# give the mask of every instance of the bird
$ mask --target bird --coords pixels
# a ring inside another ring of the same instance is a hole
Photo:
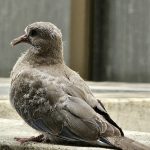
[[[131,139],[125,136],[123,130],[113,120],[108,113],[101,101],[94,96],[84,79],[76,72],[71,69],[65,64],[63,54],[63,47],[62,34],[59,28],[49,22],[35,22],[27,26],[24,31],[24,34],[12,40],[11,45],[14,46],[20,43],[26,43],[30,45],[29,49],[25,51],[17,61],[12,70],[10,76],[11,80],[10,93],[10,102],[14,108],[24,121],[31,127],[39,132],[39,136],[27,138],[21,138],[17,137],[15,138],[18,142],[23,143],[32,141],[37,142],[44,142],[61,143],[65,144],[68,143],[75,144],[79,143],[85,145],[92,145],[90,146],[127,150],[146,150],[150,149],[149,147]]]

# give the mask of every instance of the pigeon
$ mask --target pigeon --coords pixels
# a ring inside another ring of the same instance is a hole
[[[63,51],[62,32],[55,25],[49,22],[36,22],[27,26],[23,35],[11,41],[11,45],[14,46],[20,43],[26,43],[32,46],[24,53],[23,53],[14,66],[11,72],[10,102],[17,112],[28,125],[40,133],[38,137],[22,138],[16,137],[15,139],[21,143],[32,141],[39,142],[61,143],[65,144],[69,143],[75,145],[79,143],[85,145],[115,149],[132,150],[146,150],[150,149],[148,146],[146,146],[124,136],[122,129],[112,120],[101,101],[94,96],[87,84],[80,76],[79,74],[72,70],[65,64],[63,56]]]

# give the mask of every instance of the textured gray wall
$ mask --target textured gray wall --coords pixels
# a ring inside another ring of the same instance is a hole
[[[70,0],[0,0],[0,77],[4,77],[9,76],[11,68],[12,68],[17,59],[23,51],[27,49],[28,46],[24,44],[19,45],[12,49],[9,44],[12,39],[20,35],[24,32],[24,28],[29,24],[38,21],[47,21],[51,22],[55,24],[61,29],[63,34],[64,48],[64,53],[65,59],[67,64],[69,64],[69,47],[70,15]]]
[[[95,26],[94,35],[94,45],[93,66],[92,75],[94,80],[100,80],[104,81],[105,80],[117,81],[140,82],[150,82],[150,8],[150,0],[104,0],[106,1],[100,0],[95,0],[95,21],[94,28]]]

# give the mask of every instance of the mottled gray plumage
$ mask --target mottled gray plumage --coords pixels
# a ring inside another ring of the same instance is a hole
[[[25,120],[26,123],[43,134],[47,138],[54,142],[74,142],[72,143],[81,142],[96,146],[101,146],[131,150],[136,149],[147,150],[146,146],[141,145],[138,143],[125,137],[121,129],[110,117],[101,102],[94,97],[89,88],[82,78],[75,72],[66,66],[63,59],[63,53],[62,36],[60,30],[53,24],[46,22],[36,22],[26,27],[24,35],[13,40],[11,44],[14,45],[23,42],[29,43],[31,46],[18,60],[11,73],[11,81],[10,100],[13,106],[21,117]]]

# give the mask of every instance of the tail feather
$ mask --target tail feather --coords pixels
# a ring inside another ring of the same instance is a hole
[[[131,139],[123,136],[121,137],[110,137],[106,139],[110,142],[110,143],[116,147],[117,147],[123,150],[150,150],[150,147],[147,146]]]

